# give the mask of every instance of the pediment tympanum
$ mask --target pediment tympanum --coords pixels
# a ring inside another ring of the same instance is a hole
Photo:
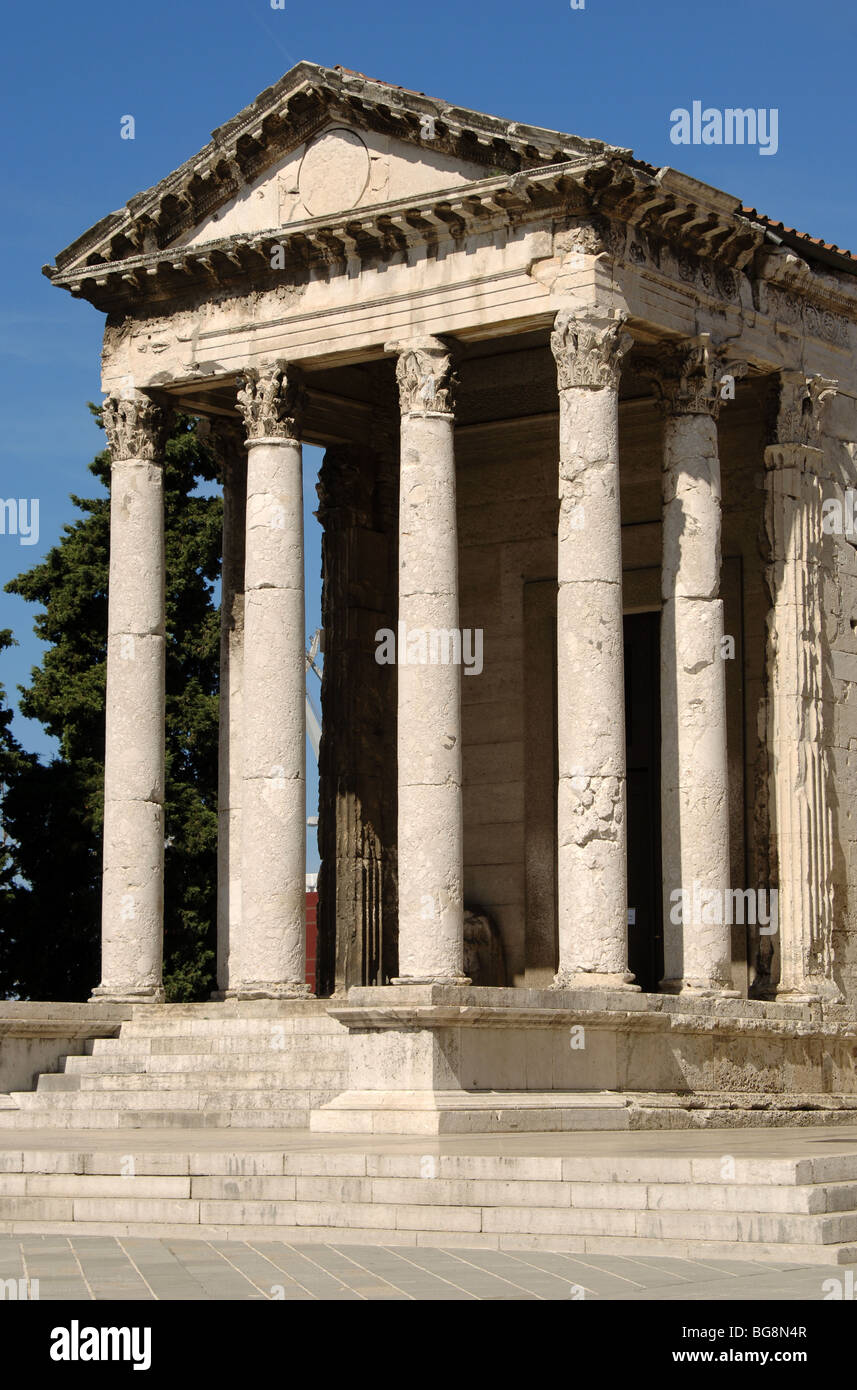
[[[371,130],[359,131],[341,123],[333,123],[281,159],[250,186],[170,244],[178,246],[196,245],[237,234],[273,229],[310,218],[325,217],[451,187],[486,177],[486,167],[462,161],[426,145],[414,145]]]

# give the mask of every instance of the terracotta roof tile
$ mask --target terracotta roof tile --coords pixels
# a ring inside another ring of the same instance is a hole
[[[786,226],[783,222],[774,220],[759,212],[755,209],[742,206],[740,210],[742,215],[767,227],[776,235],[783,235],[791,238],[800,243],[818,248],[853,261],[857,261],[857,257],[851,252],[833,243],[829,243],[820,238],[813,237],[796,229]]]

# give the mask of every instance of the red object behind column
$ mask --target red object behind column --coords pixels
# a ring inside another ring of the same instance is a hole
[[[318,891],[306,891],[306,956],[305,981],[315,995],[316,992],[316,961],[317,939],[317,913]]]

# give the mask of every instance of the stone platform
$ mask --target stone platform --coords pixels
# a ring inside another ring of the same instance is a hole
[[[825,1011],[820,1001],[766,1002],[742,999],[595,989],[509,989],[418,985],[392,988],[352,988],[343,1001],[328,1001],[329,1015],[347,1029],[347,1086],[337,1097],[311,1113],[310,1128],[319,1132],[455,1133],[526,1129],[629,1128],[850,1122],[857,1111],[857,1022],[845,1011]]]
[[[0,1133],[0,1235],[107,1236],[249,1241],[257,1240],[562,1252],[594,1256],[649,1256],[704,1260],[748,1259],[838,1265],[857,1261],[857,1125],[835,1131],[809,1130],[474,1135],[443,1138],[317,1135],[305,1130],[268,1130],[23,1131]]]

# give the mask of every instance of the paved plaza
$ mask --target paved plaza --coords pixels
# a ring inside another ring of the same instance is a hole
[[[578,1257],[554,1252],[391,1247],[362,1245],[293,1244],[276,1241],[221,1241],[95,1237],[5,1236],[0,1237],[0,1278],[38,1280],[39,1300],[290,1300],[391,1300],[395,1301],[520,1300],[722,1301],[727,1300],[818,1301],[829,1297],[833,1279],[848,1291],[855,1281],[844,1268],[755,1262],[607,1256]]]

